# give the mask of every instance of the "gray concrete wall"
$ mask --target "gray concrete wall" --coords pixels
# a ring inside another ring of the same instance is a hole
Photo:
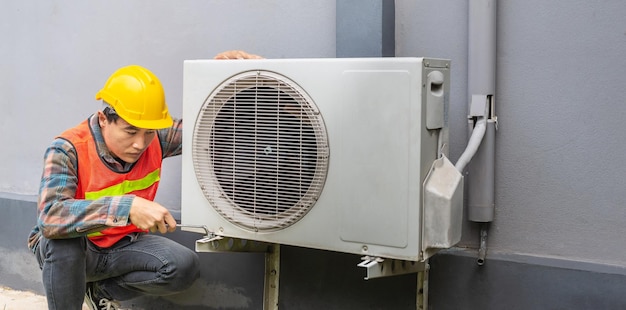
[[[181,116],[183,59],[211,58],[219,52],[231,49],[241,49],[272,58],[301,57],[335,57],[335,4],[334,0],[314,1],[160,1],[142,0],[129,2],[120,0],[96,3],[54,0],[50,1],[3,1],[0,13],[0,105],[3,111],[0,132],[14,134],[0,136],[0,144],[19,147],[19,152],[3,153],[0,158],[0,192],[35,195],[38,187],[43,152],[55,134],[81,121],[100,107],[93,98],[112,72],[120,66],[135,63],[151,69],[163,82],[171,112],[175,116]],[[171,159],[165,164],[163,180],[158,199],[166,205],[178,209],[180,202],[180,159]]]
[[[626,2],[619,0],[594,1],[502,1],[498,2],[497,113],[500,121],[496,149],[496,218],[490,229],[487,268],[477,268],[470,258],[479,239],[475,224],[465,223],[462,245],[470,250],[437,255],[432,261],[430,294],[432,309],[484,308],[617,309],[626,307],[620,293],[626,280],[625,209],[626,194],[622,189],[626,145],[623,140],[626,90]],[[0,285],[12,284],[40,292],[37,269],[22,246],[35,216],[34,202],[40,176],[43,151],[55,134],[85,118],[98,107],[93,96],[116,67],[132,63],[144,65],[161,77],[173,115],[181,115],[182,60],[209,57],[226,49],[242,49],[272,58],[336,56],[336,1],[273,0],[261,1],[111,1],[100,3],[55,0],[51,1],[4,1],[0,13],[0,143],[5,151],[0,153],[0,208],[5,216],[0,218],[0,250],[9,252],[0,259]],[[356,268],[358,256],[285,246],[280,300],[283,309],[415,309],[415,275],[363,281],[363,271]],[[395,0],[396,56],[427,56],[453,59],[450,119],[451,160],[456,161],[466,145],[467,67],[467,1]],[[188,309],[258,309],[261,302],[262,258],[258,255],[203,255],[203,277]],[[158,200],[176,211],[180,206],[180,159],[167,160]],[[178,303],[161,299],[140,301],[141,305],[172,307]],[[173,237],[191,247],[194,237],[182,234]],[[524,260],[519,257],[548,258]],[[353,44],[372,45],[355,40]]]
[[[626,250],[624,238],[626,231],[626,193],[623,189],[622,177],[625,173],[626,146],[623,136],[626,129],[626,57],[626,2],[618,0],[608,1],[505,1],[498,1],[496,113],[499,121],[496,154],[496,218],[491,228],[489,243],[490,251],[510,252],[594,262],[626,267]],[[465,117],[467,109],[467,3],[463,1],[400,1],[396,2],[397,14],[397,56],[434,55],[453,59],[450,118],[451,156],[455,161],[462,151],[467,137]],[[467,224],[463,244],[473,246],[479,241],[474,225]]]

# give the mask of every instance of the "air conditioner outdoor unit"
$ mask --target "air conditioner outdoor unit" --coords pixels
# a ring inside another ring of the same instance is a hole
[[[447,159],[447,95],[449,87],[449,60],[406,57],[401,58],[287,59],[238,60],[187,60],[184,64],[183,116],[185,122],[182,181],[182,224],[204,226],[216,236],[305,247],[402,260],[423,261],[440,249],[450,247],[459,242],[461,231],[463,184],[461,175]]]

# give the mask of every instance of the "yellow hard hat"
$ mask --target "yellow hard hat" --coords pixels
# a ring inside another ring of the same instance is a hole
[[[119,69],[112,74],[107,81],[104,86],[95,96],[96,100],[102,100],[111,105],[120,117],[135,127],[147,129],[160,129],[172,126],[173,122],[168,110],[162,85],[159,80],[152,72],[145,68],[137,65],[130,65]]]

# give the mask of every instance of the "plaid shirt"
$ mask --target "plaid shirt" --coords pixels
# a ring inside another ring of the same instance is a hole
[[[39,191],[37,224],[30,233],[27,246],[34,252],[43,233],[50,239],[58,239],[79,237],[95,231],[99,231],[110,226],[123,226],[128,224],[130,208],[134,199],[135,195],[107,196],[94,200],[74,199],[78,182],[76,150],[70,142],[61,138],[56,138],[46,150],[44,158],[44,167]],[[181,154],[182,150],[182,120],[175,119],[172,127],[158,130],[157,135],[160,142],[164,158]],[[94,136],[99,154],[103,161],[114,171],[124,173],[132,169],[133,165],[128,163],[124,165],[115,159],[106,146],[99,127],[97,113],[89,117],[89,124]],[[58,219],[51,223],[50,218]],[[62,217],[62,221],[57,220]]]

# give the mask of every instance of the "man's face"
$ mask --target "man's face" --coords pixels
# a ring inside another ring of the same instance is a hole
[[[103,112],[99,110],[98,116],[102,134],[106,145],[112,154],[116,157],[128,163],[133,163],[137,161],[141,155],[150,144],[156,135],[156,130],[138,128],[130,124],[121,118],[114,122],[109,122]]]

